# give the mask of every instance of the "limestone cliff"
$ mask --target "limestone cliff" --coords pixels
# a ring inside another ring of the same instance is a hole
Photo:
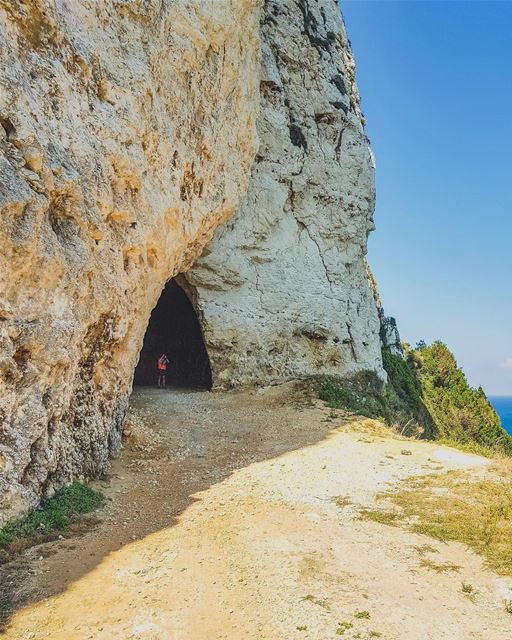
[[[245,188],[256,147],[255,127],[259,82],[259,2],[252,0],[183,0],[23,1],[0,0],[0,248],[0,521],[36,504],[42,493],[74,476],[91,476],[105,470],[109,455],[119,450],[121,427],[135,365],[149,315],[167,279],[187,269],[220,223],[231,217]]]
[[[376,281],[368,262],[365,262],[366,273],[370,287],[376,306],[380,324],[380,341],[382,347],[389,350],[393,354],[403,359],[404,353],[400,336],[396,319],[393,317],[385,315],[385,311],[380,297]]]
[[[273,382],[316,373],[348,374],[368,368],[383,376],[379,340],[379,319],[364,269],[367,235],[373,229],[374,163],[364,131],[350,49],[337,2],[329,0],[231,0],[82,0],[0,0],[0,243],[0,522],[36,504],[40,497],[71,478],[96,476],[107,468],[109,456],[119,451],[121,427],[135,367],[149,316],[166,282],[176,274],[197,310],[217,387]]]
[[[244,383],[263,383],[319,373],[350,374],[367,368],[382,375],[378,319],[375,305],[367,280],[364,261],[368,234],[373,229],[374,193],[374,161],[365,135],[354,76],[354,64],[338,4],[330,0],[266,0],[261,27],[262,46],[261,101],[258,129],[260,144],[246,197],[235,218],[220,229],[186,277],[201,318],[216,387],[229,387]]]

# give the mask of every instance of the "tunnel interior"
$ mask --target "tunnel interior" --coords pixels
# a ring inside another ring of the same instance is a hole
[[[152,312],[141,349],[139,362],[135,370],[134,384],[140,386],[157,386],[157,360],[162,353],[166,354],[170,362],[167,366],[167,386],[172,386],[199,389],[211,389],[212,379],[210,364],[200,324],[193,306],[185,292],[173,278],[167,283],[156,306]]]

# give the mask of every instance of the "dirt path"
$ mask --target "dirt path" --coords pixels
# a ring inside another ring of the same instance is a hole
[[[431,444],[400,441],[370,422],[360,432],[344,420],[329,421],[325,408],[300,406],[300,395],[287,386],[256,393],[204,394],[140,390],[133,396],[131,413],[132,433],[121,459],[114,463],[111,478],[102,488],[110,499],[98,526],[83,536],[39,546],[5,569],[2,578],[17,585],[16,600],[26,603],[11,619],[3,637],[9,640],[49,639],[54,640],[150,640],[263,639],[274,640],[350,638],[376,638],[408,640],[511,640],[512,617],[503,610],[503,598],[512,583],[483,569],[481,559],[459,544],[440,544],[428,538],[357,518],[359,506],[372,504],[376,493],[409,476],[465,467],[481,473],[485,460]],[[436,549],[435,562],[451,562],[461,567],[459,572],[438,573],[422,565],[417,547],[427,544]],[[462,580],[477,586],[477,596],[471,600],[461,593]],[[369,617],[355,617],[358,612],[368,612]],[[401,455],[405,445],[412,455]]]

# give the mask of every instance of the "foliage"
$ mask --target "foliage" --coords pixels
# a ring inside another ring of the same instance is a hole
[[[0,530],[0,548],[8,549],[14,542],[24,539],[32,539],[36,542],[48,540],[67,530],[73,519],[78,515],[89,513],[102,506],[104,499],[102,494],[79,482],[74,483],[61,489],[52,497],[42,503],[39,509],[33,512],[24,518],[10,523]]]
[[[499,418],[490,404],[482,388],[474,389],[468,383],[466,378],[449,349],[442,342],[438,341],[429,346],[423,344],[419,350],[407,352],[407,363],[414,368],[421,387],[422,399],[434,424],[437,437],[465,444],[475,443],[488,450],[502,452],[512,456],[512,437],[505,432]]]
[[[358,373],[348,380],[332,376],[324,376],[318,379],[318,395],[333,409],[343,409],[371,418],[381,419],[405,435],[416,435],[420,433],[426,438],[437,438],[483,455],[499,452],[512,456],[512,437],[505,432],[496,413],[490,404],[482,388],[474,389],[469,385],[464,374],[457,364],[453,355],[443,343],[438,341],[429,346],[421,340],[415,349],[405,345],[405,357],[401,358],[386,349],[382,350],[383,364],[388,376],[388,384],[383,383],[374,372]]]
[[[372,418],[386,417],[387,410],[383,395],[384,385],[375,373],[367,371],[356,374],[351,379],[344,379],[334,376],[320,376],[318,383],[318,396],[326,402],[331,409],[344,409]]]
[[[423,392],[421,383],[416,374],[414,363],[414,357],[409,356],[404,359],[392,353],[387,349],[382,349],[383,364],[388,376],[388,382],[402,404],[403,410],[411,419],[420,426],[424,437],[430,438],[436,436],[436,428],[423,399]]]
[[[461,589],[464,594],[469,595],[473,593],[474,593],[474,588],[470,583],[462,582],[461,585]]]
[[[336,630],[336,635],[340,636],[345,634],[346,631],[352,628],[353,628],[353,624],[347,621],[342,621],[338,623],[338,627]]]
[[[386,351],[383,352],[388,368],[389,383],[385,383],[373,372],[361,372],[348,379],[334,376],[323,376],[319,378],[317,388],[318,395],[332,409],[342,409],[371,418],[380,419],[406,435],[413,435],[428,430],[430,436],[431,425],[428,419],[428,415],[422,404],[418,384],[413,374],[401,358]]]
[[[364,610],[363,611],[359,611],[355,613],[354,617],[358,619],[368,619],[370,618],[370,614],[368,611]]]

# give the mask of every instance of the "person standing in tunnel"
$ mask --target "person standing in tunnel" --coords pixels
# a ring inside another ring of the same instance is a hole
[[[165,389],[166,385],[167,366],[170,362],[165,353],[164,353],[159,356],[157,363],[158,383],[158,388]]]

